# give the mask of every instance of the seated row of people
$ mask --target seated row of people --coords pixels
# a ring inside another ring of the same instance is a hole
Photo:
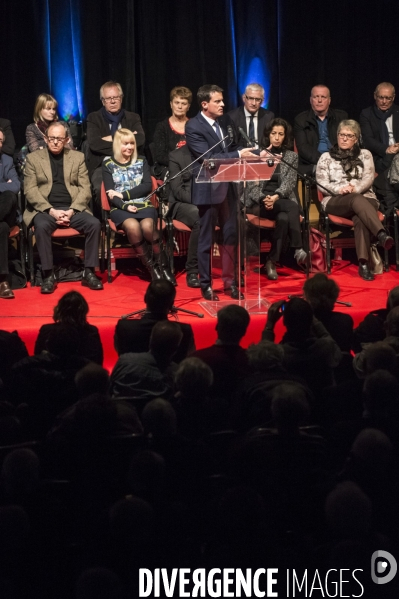
[[[115,224],[124,229],[137,254],[148,268],[153,277],[165,276],[175,282],[167,266],[167,260],[160,248],[159,236],[154,227],[155,212],[151,205],[137,207],[137,194],[151,191],[148,165],[141,159],[137,162],[137,148],[130,144],[144,144],[144,135],[139,116],[122,109],[123,90],[117,82],[106,82],[99,91],[104,108],[88,116],[86,161],[98,206],[100,202],[101,184],[105,175],[107,183],[107,193],[114,205],[111,216]],[[277,279],[276,263],[279,259],[284,240],[288,236],[299,264],[307,258],[302,246],[298,215],[299,207],[294,194],[296,180],[294,170],[285,168],[283,163],[281,177],[279,164],[272,180],[253,187],[251,200],[255,212],[276,219],[278,224],[273,235],[273,247],[265,267],[268,279]],[[328,88],[316,85],[311,92],[311,111],[297,116],[295,128],[300,163],[313,160],[324,150],[330,151],[339,126],[338,122],[346,113],[328,108],[331,101]],[[292,149],[288,123],[282,119],[272,119],[274,113],[260,108],[264,96],[264,89],[254,82],[247,87],[243,96],[244,106],[228,114],[233,124],[242,125],[240,137],[245,128],[253,145],[260,145],[279,156],[278,148]],[[185,149],[182,162],[180,150],[185,146],[185,126],[192,96],[188,88],[173,88],[171,95],[172,116],[158,125],[154,137],[156,169],[161,169],[159,175],[164,174],[168,153],[172,167],[189,164],[189,155]],[[55,98],[42,93],[37,100],[34,113],[34,123],[26,129],[29,152],[44,148],[48,142],[45,133],[49,126],[57,124],[63,127],[64,135],[50,149],[52,169],[58,163],[60,179],[56,184],[64,188],[60,193],[71,195],[65,186],[62,163],[65,148],[73,148],[68,126],[57,121]],[[87,222],[86,210],[75,201],[74,207],[55,213],[56,207],[37,203],[37,212],[48,211],[54,222],[45,217],[47,228],[43,243],[41,216],[37,219],[38,233],[38,247],[44,270],[43,293],[52,293],[56,284],[52,272],[52,259],[49,235],[55,226],[70,226],[72,216],[76,226],[86,230],[76,223],[81,217]],[[197,251],[199,224],[198,209],[186,200],[173,202],[173,216],[194,229],[187,262],[187,284],[191,287],[199,287]],[[112,144],[117,131],[126,136],[124,123],[132,127],[131,132],[138,137],[128,142],[117,140],[119,162],[110,159],[104,171],[102,164],[104,157],[112,155]],[[390,84],[380,84],[376,91],[376,101],[381,103],[380,112],[390,111],[394,95],[393,86],[389,97],[384,95]],[[93,272],[96,262],[93,251],[89,251],[84,280],[91,288],[101,289],[101,282],[95,279]],[[364,279],[371,280],[372,276],[367,266],[368,252],[357,252],[360,263],[359,272]],[[172,197],[175,201],[180,191],[188,191],[189,177],[189,172],[172,186]],[[12,292],[7,286],[5,272],[0,274],[0,296],[6,298],[12,297]],[[130,197],[127,205],[133,171],[141,167],[140,184],[135,180],[135,198]],[[384,237],[384,248],[393,242],[375,222],[369,230]],[[0,221],[6,229],[15,208],[9,207],[4,215],[0,213]],[[296,155],[284,153],[283,159],[295,168],[298,162]],[[344,144],[359,148],[360,132],[357,128],[353,143],[346,138]],[[352,206],[345,213],[349,219],[355,213]],[[391,143],[385,152],[392,156],[394,147]],[[5,245],[7,232],[3,232],[1,242]],[[24,219],[27,225],[32,221],[31,214]],[[146,242],[151,242],[153,253],[147,247]],[[120,181],[122,173],[126,175],[124,183]],[[28,167],[28,181],[33,171]],[[119,147],[125,148],[123,159]],[[127,218],[125,212],[136,213]],[[360,177],[356,166],[355,179]],[[337,136],[338,151],[342,150]],[[392,120],[388,115],[386,120],[389,125]],[[345,177],[354,169],[351,165]],[[358,157],[358,165],[364,162]],[[42,259],[43,251],[48,258]],[[260,129],[266,122],[266,129]],[[37,195],[33,202],[41,198]],[[154,266],[158,260],[159,268]]]

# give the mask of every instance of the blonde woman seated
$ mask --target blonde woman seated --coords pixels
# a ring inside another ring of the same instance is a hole
[[[374,279],[369,267],[370,235],[376,236],[380,244],[385,249],[391,249],[394,240],[386,232],[377,215],[379,203],[372,188],[374,180],[374,164],[371,152],[359,147],[360,127],[355,120],[344,120],[339,123],[337,134],[337,143],[321,156],[317,164],[316,173],[317,182],[331,192],[319,187],[324,196],[322,206],[326,213],[353,220],[354,226],[354,231],[356,250],[359,263],[359,276],[369,282]]]
[[[50,124],[58,120],[58,116],[57,111],[58,103],[54,97],[49,94],[43,93],[36,98],[33,117],[34,122],[27,127],[26,132],[26,142],[29,152],[33,152],[47,147],[45,139],[45,134]],[[68,128],[69,137],[69,141],[67,145],[70,149],[74,149],[70,132]]]
[[[175,279],[169,269],[167,256],[160,246],[160,236],[156,227],[157,217],[157,212],[150,200],[144,200],[151,193],[152,187],[150,169],[145,157],[137,157],[137,147],[134,133],[128,129],[122,128],[115,132],[113,140],[113,156],[104,158],[102,168],[104,186],[111,203],[110,217],[116,226],[124,230],[130,243],[143,264],[148,270],[153,280],[164,278],[176,285]]]

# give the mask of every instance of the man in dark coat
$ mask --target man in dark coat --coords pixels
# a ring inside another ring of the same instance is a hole
[[[323,85],[317,85],[311,89],[310,101],[311,109],[303,112],[296,116],[294,123],[294,131],[296,147],[299,155],[299,170],[304,173],[308,174],[312,174],[319,159],[322,153],[328,151],[331,146],[337,143],[337,129],[340,122],[348,118],[348,114],[342,110],[330,108],[331,98],[329,88]]]
[[[102,179],[102,162],[104,157],[113,155],[112,142],[115,131],[120,128],[126,128],[132,131],[136,137],[136,144],[138,148],[143,147],[145,140],[145,136],[139,115],[133,112],[127,111],[122,108],[123,92],[121,85],[113,81],[108,81],[101,86],[100,91],[100,96],[103,106],[100,110],[90,113],[87,118],[87,137],[88,147],[85,152],[87,165],[91,182],[95,192],[96,203],[98,207],[102,204],[100,194]]]
[[[375,104],[363,110],[360,115],[359,119],[364,147],[372,152],[376,172],[381,173],[386,169],[390,167],[393,157],[399,152],[399,106],[394,104],[395,94],[395,88],[391,83],[383,82],[378,85],[374,93]]]
[[[255,143],[257,147],[262,139],[264,130],[266,126],[274,117],[274,113],[267,109],[261,107],[264,100],[264,89],[259,83],[250,83],[246,88],[242,97],[244,105],[227,113],[237,128],[242,128],[246,133],[251,141]],[[238,138],[238,145],[245,147],[249,144],[240,134]]]
[[[146,311],[140,320],[133,320],[123,319],[119,320],[116,326],[114,338],[114,342],[115,348],[119,356],[125,353],[133,353],[148,352],[151,333],[154,326],[157,322],[168,319],[168,314],[172,309],[176,294],[175,287],[169,282],[165,280],[158,280],[150,283],[146,291],[144,298],[146,305]],[[193,331],[191,325],[178,322],[179,326],[183,334],[181,342],[173,359],[177,363],[181,361],[195,351],[195,347]]]

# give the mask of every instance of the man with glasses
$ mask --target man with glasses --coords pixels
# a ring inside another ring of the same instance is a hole
[[[90,179],[95,192],[96,208],[100,214],[101,200],[100,194],[102,179],[102,163],[104,156],[112,156],[112,142],[115,131],[123,127],[132,131],[135,135],[138,149],[144,145],[145,137],[139,114],[122,109],[123,93],[120,83],[109,81],[100,86],[100,98],[103,105],[101,109],[95,112],[90,113],[87,118],[87,134],[88,148],[85,153]]]
[[[331,148],[337,141],[337,129],[340,122],[347,119],[348,115],[345,111],[338,109],[333,109],[330,107],[331,97],[329,88],[323,85],[317,85],[312,88],[310,98],[310,110],[305,111],[296,116],[294,123],[294,132],[296,145],[299,157],[299,170],[305,174],[313,174],[320,156]]]
[[[71,227],[85,235],[85,268],[81,284],[93,290],[103,290],[102,282],[96,277],[94,270],[99,261],[99,243],[101,224],[89,211],[88,207],[91,196],[89,179],[84,159],[84,155],[80,152],[70,150],[67,146],[69,141],[67,125],[61,121],[56,121],[48,127],[45,138],[48,148],[28,154],[24,174],[24,190],[28,205],[23,216],[24,222],[28,228],[33,222],[36,241],[43,273],[41,293],[48,294],[53,293],[57,285],[54,275],[51,235],[58,227],[66,228]]]
[[[399,106],[394,104],[395,94],[395,88],[391,83],[383,82],[376,86],[374,94],[375,104],[365,109],[361,112],[359,121],[360,123],[363,143],[364,147],[372,152],[376,172],[381,173],[390,166],[393,158],[399,151]]]
[[[227,113],[237,128],[241,127],[247,134],[252,143],[258,148],[266,125],[274,118],[274,113],[267,109],[261,107],[264,100],[264,89],[259,83],[250,83],[246,88],[242,97],[244,105]],[[249,145],[245,139],[239,133],[238,145],[245,147]]]

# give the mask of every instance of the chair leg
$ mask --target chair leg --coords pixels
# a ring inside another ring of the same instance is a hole
[[[27,239],[28,241],[28,252],[29,262],[30,276],[30,280],[31,288],[35,286],[34,266],[33,245],[33,233],[31,227],[28,231]]]
[[[111,257],[110,230],[109,225],[106,225],[107,231],[106,237],[107,251],[107,277],[108,283],[112,283],[111,268]]]
[[[394,228],[395,248],[395,252],[396,270],[399,271],[399,245],[398,216],[398,212],[395,208],[394,211],[393,215],[394,221]]]
[[[331,274],[331,253],[330,236],[329,223],[328,216],[325,216],[325,220],[326,242],[326,253],[327,271],[327,275]]]
[[[173,274],[174,272],[174,254],[173,233],[173,223],[172,219],[168,219],[166,222],[167,236],[169,259],[170,269]]]

